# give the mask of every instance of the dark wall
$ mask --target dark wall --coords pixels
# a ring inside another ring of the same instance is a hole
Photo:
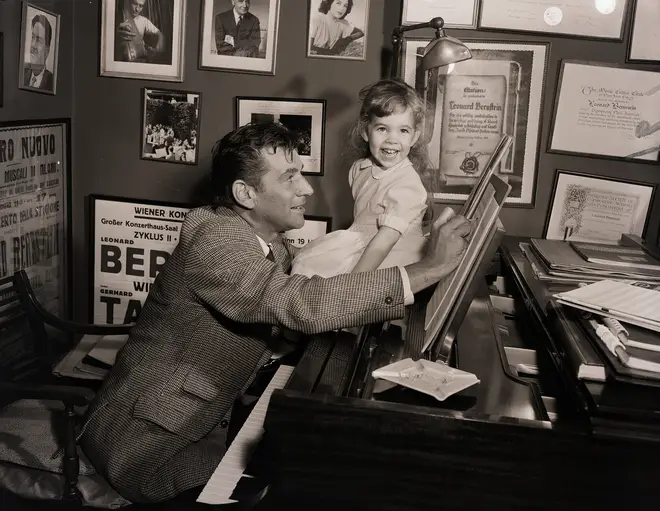
[[[281,0],[275,77],[198,69],[200,1],[189,0],[186,24],[185,51],[185,78],[183,83],[174,83],[99,77],[99,1],[76,1],[73,15],[76,29],[73,112],[74,166],[73,200],[74,286],[74,312],[79,319],[86,316],[88,250],[86,245],[88,229],[86,199],[89,194],[103,194],[186,203],[199,199],[199,190],[208,170],[212,143],[234,127],[234,99],[236,95],[283,97],[325,98],[328,102],[326,129],[324,176],[309,178],[317,193],[308,202],[308,214],[333,216],[333,228],[345,228],[351,221],[352,202],[346,176],[350,161],[343,152],[346,131],[357,115],[357,92],[365,85],[379,78],[385,68],[383,62],[390,44],[390,33],[400,18],[402,0],[371,0],[366,62],[306,58],[307,1],[301,0]],[[512,33],[463,30],[449,33],[463,39],[529,40],[551,43],[546,78],[534,208],[506,208],[500,217],[511,234],[542,236],[556,168],[654,183],[660,182],[659,166],[546,153],[560,59],[568,58],[625,64],[626,43],[593,41],[542,34],[532,36]],[[191,166],[140,160],[141,93],[144,86],[196,91],[202,94],[201,129],[199,140],[199,166]],[[649,241],[656,242],[660,219],[660,201],[655,202],[648,232]],[[414,37],[432,37],[431,31],[416,31]],[[71,91],[65,80],[61,85],[62,97]],[[63,9],[71,9],[69,2],[59,1]],[[13,2],[9,10],[19,11]],[[644,69],[651,66],[630,66]],[[627,26],[625,42],[630,30]]]
[[[72,117],[73,107],[73,64],[74,56],[73,11],[74,5],[72,0],[32,0],[33,4],[61,15],[59,66],[56,96],[26,91],[18,89],[19,52],[22,9],[22,3],[17,0],[0,1],[0,30],[4,35],[4,49],[2,53],[4,101],[0,111],[0,122],[18,120]]]

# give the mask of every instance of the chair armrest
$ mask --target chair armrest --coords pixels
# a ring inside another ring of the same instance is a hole
[[[80,387],[60,385],[41,385],[0,382],[0,395],[16,397],[14,399],[41,399],[62,401],[65,405],[81,406],[85,406],[89,405],[96,395],[91,389]]]

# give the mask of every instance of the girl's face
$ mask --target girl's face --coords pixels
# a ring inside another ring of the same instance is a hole
[[[420,132],[415,129],[414,119],[412,111],[408,108],[406,110],[383,117],[373,117],[362,135],[363,139],[368,143],[370,153],[374,161],[383,169],[390,169],[408,157],[411,148],[419,138]]]
[[[348,0],[334,0],[331,5],[329,12],[333,17],[337,19],[341,19],[346,13],[348,6]]]

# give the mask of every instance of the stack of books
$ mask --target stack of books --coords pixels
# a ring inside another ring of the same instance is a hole
[[[528,260],[537,278],[545,282],[566,284],[591,283],[606,279],[630,283],[635,282],[644,282],[652,284],[660,284],[660,262],[652,258],[640,248],[585,243],[569,242],[559,240],[531,239],[529,243],[520,243],[520,249]]]

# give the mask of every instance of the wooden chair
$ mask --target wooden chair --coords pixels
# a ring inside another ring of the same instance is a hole
[[[132,325],[93,325],[62,320],[44,309],[37,299],[25,271],[19,271],[14,276],[0,279],[0,487],[27,498],[57,499],[99,507],[118,507],[129,503],[123,499],[98,475],[77,445],[77,426],[82,412],[94,397],[94,391],[84,386],[65,385],[52,376],[52,367],[59,357],[75,345],[75,334],[115,335],[128,334]],[[53,333],[59,333],[71,342],[63,342]]]

